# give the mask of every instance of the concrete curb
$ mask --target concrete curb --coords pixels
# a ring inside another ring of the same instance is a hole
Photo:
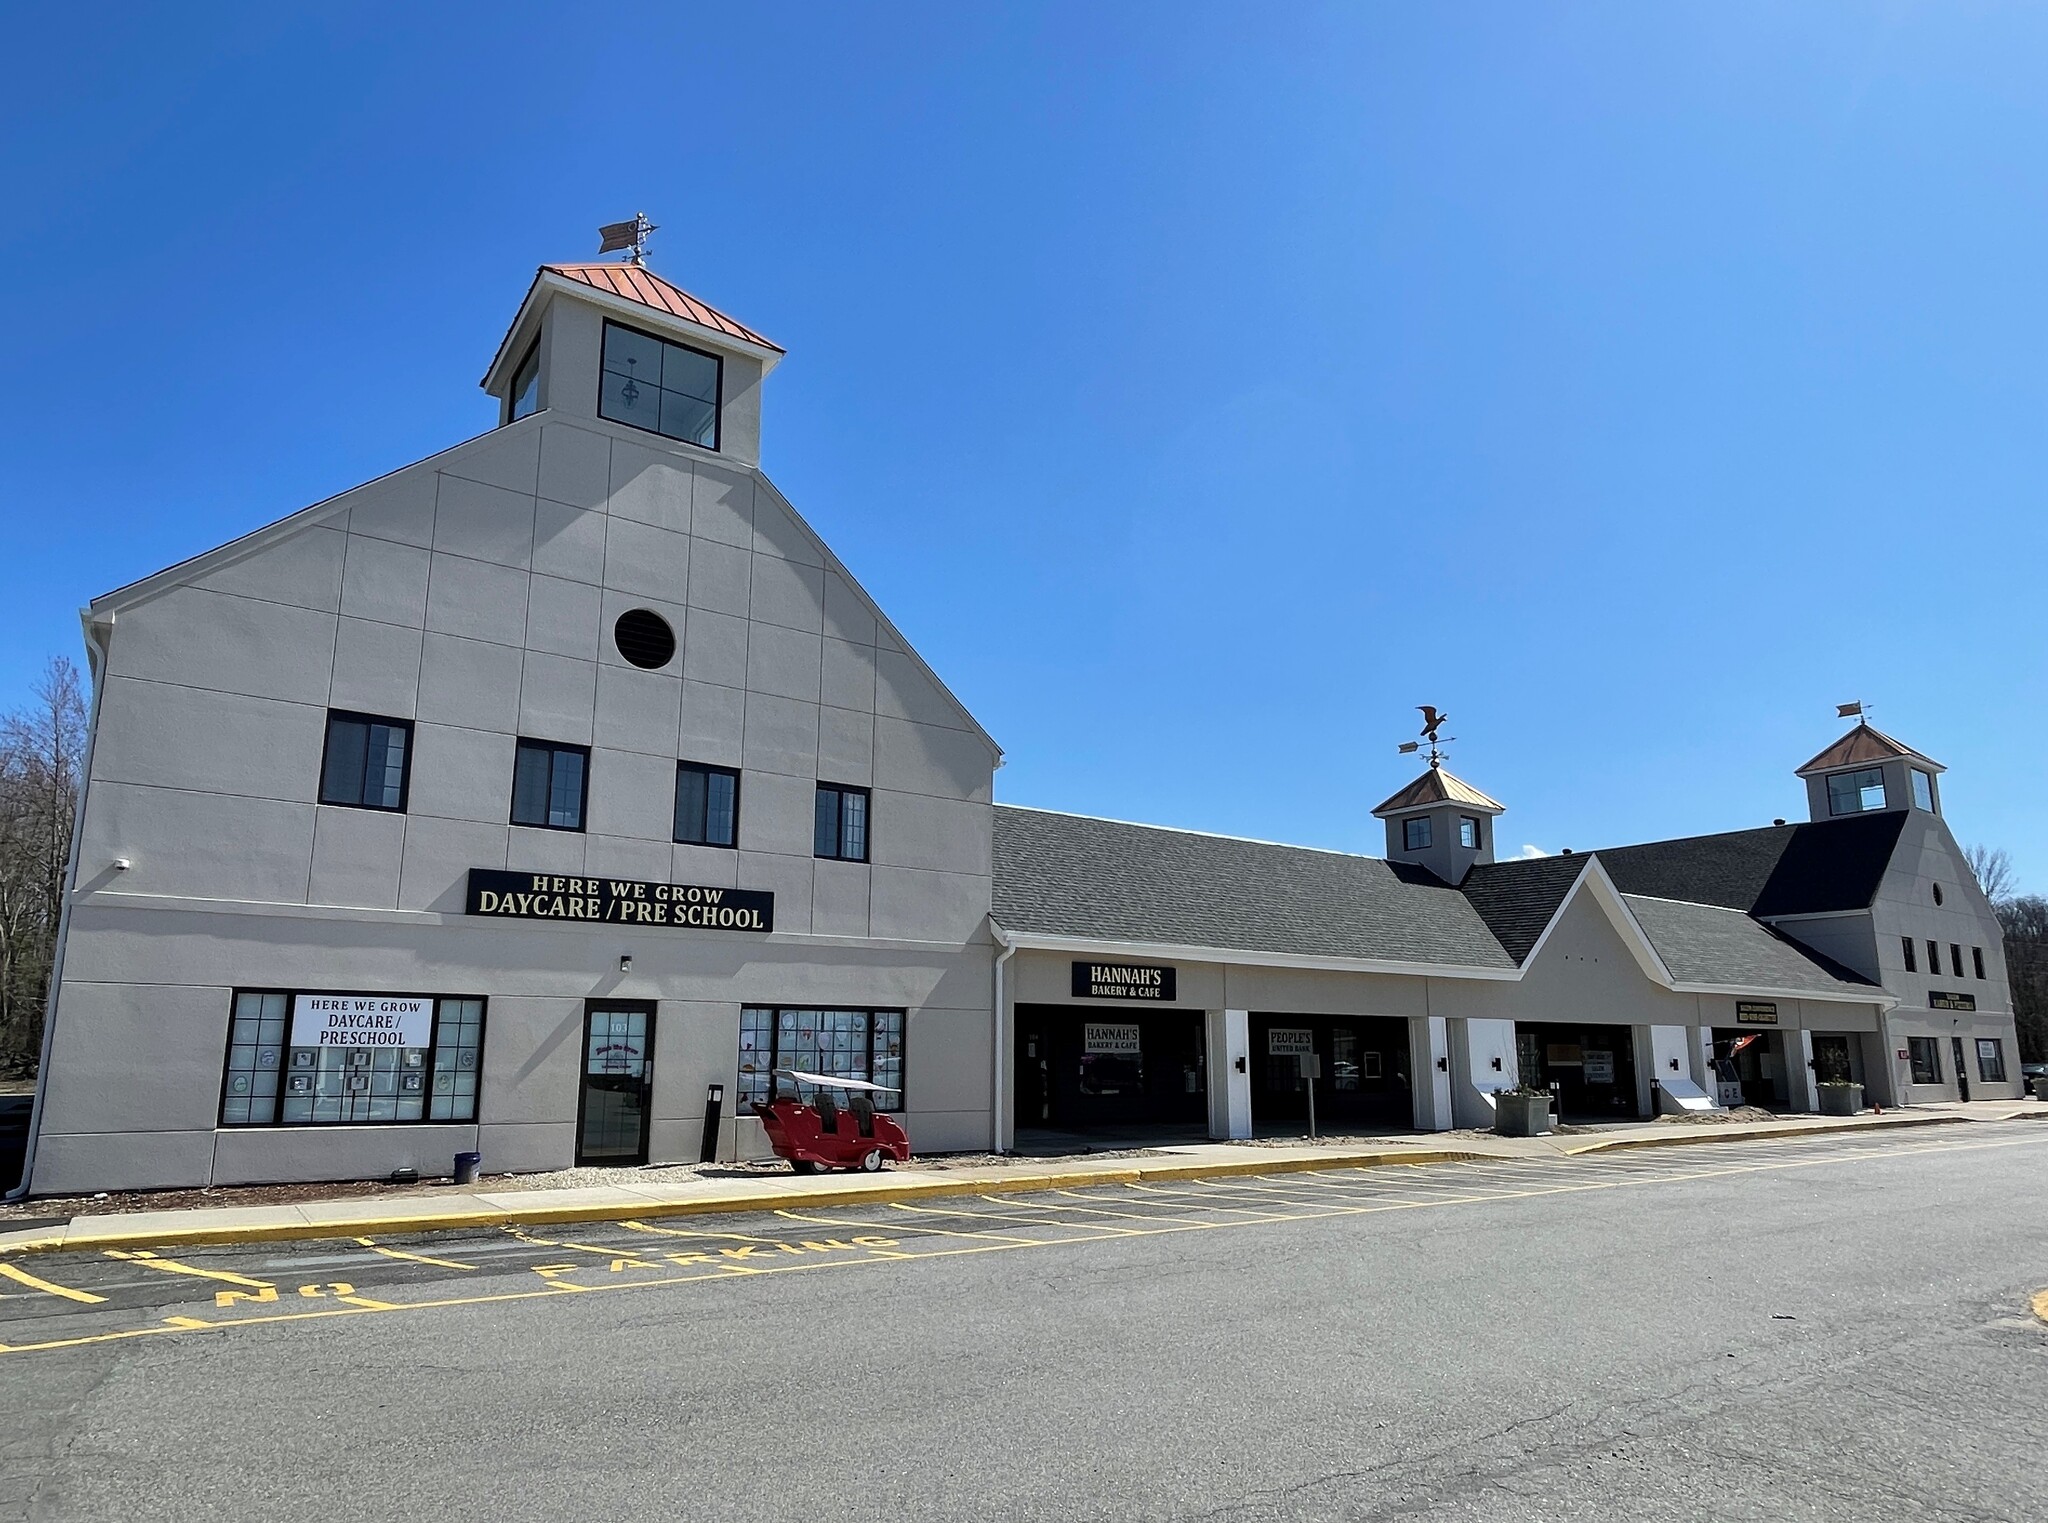
[[[1050,1171],[1007,1170],[958,1178],[839,1176],[844,1182],[807,1184],[797,1188],[661,1199],[653,1194],[600,1202],[546,1201],[547,1191],[533,1191],[533,1204],[398,1211],[387,1201],[361,1212],[335,1211],[332,1206],[223,1208],[220,1217],[242,1210],[262,1220],[123,1226],[121,1215],[77,1218],[59,1233],[0,1244],[0,1254],[212,1245],[388,1235],[495,1226],[532,1226],[902,1202],[962,1195],[1023,1193],[1080,1186],[1290,1173],[1325,1169],[1417,1165],[1489,1158],[1493,1155],[1446,1149],[1402,1148],[1253,1160],[1142,1163],[1064,1168]],[[282,1210],[320,1212],[300,1220],[278,1219]],[[403,1197],[406,1203],[432,1206],[431,1197]]]
[[[1762,1132],[1740,1132],[1733,1135],[1695,1134],[1676,1132],[1668,1136],[1621,1138],[1594,1141],[1562,1149],[1563,1156],[1579,1156],[1593,1153],[1711,1143],[1728,1143],[1748,1141],[1793,1140],[1832,1134],[1885,1131],[1905,1127],[1972,1124],[1974,1118],[1959,1116],[1902,1116],[1859,1121],[1848,1120]]]

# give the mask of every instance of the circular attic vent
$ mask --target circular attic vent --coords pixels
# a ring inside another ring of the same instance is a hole
[[[675,654],[676,642],[671,626],[663,617],[647,609],[633,609],[621,615],[615,625],[614,636],[618,651],[630,664],[647,669],[658,669],[668,664]]]

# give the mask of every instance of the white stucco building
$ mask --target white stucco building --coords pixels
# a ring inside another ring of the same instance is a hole
[[[1307,1053],[1325,1126],[1439,1128],[1485,1121],[1493,1092],[1525,1078],[1555,1087],[1567,1114],[1643,1115],[1681,1088],[1810,1110],[1818,1078],[1855,1078],[1879,1101],[2019,1094],[2019,1066],[1996,924],[1939,812],[1938,765],[1863,725],[1807,765],[1812,822],[1528,862],[1493,860],[1494,800],[1435,766],[1385,803],[1385,860],[993,805],[998,748],[759,468],[762,391],[780,348],[632,262],[542,267],[484,378],[500,427],[92,602],[83,618],[95,693],[89,763],[34,1122],[31,1184],[36,1193],[447,1172],[455,1153],[481,1151],[492,1172],[698,1158],[713,1088],[725,1096],[710,1146],[758,1151],[758,1128],[739,1105],[779,1065],[887,1084],[921,1151],[1011,1146],[1021,1127],[1102,1137],[1174,1126],[1225,1137],[1299,1124]]]

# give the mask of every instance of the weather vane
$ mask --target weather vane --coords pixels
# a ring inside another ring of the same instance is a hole
[[[1434,706],[1425,704],[1417,707],[1424,721],[1420,735],[1429,743],[1428,762],[1431,768],[1439,768],[1446,755],[1443,747],[1455,741],[1456,737],[1444,737],[1440,735],[1441,728],[1448,723],[1448,715],[1440,712]],[[1422,741],[1408,741],[1400,744],[1397,749],[1401,755],[1415,754],[1421,749]]]
[[[1845,703],[1836,704],[1838,717],[1857,717],[1860,723],[1867,724],[1867,705],[1861,701]]]
[[[648,235],[657,229],[642,212],[630,220],[601,226],[599,230],[601,241],[600,254],[621,251],[626,252],[626,261],[637,266],[644,265]]]

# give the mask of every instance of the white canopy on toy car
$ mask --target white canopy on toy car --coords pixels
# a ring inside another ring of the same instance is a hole
[[[776,1078],[788,1078],[798,1082],[823,1087],[879,1093],[895,1093],[893,1088],[855,1079],[813,1073],[783,1068],[772,1070]]]

